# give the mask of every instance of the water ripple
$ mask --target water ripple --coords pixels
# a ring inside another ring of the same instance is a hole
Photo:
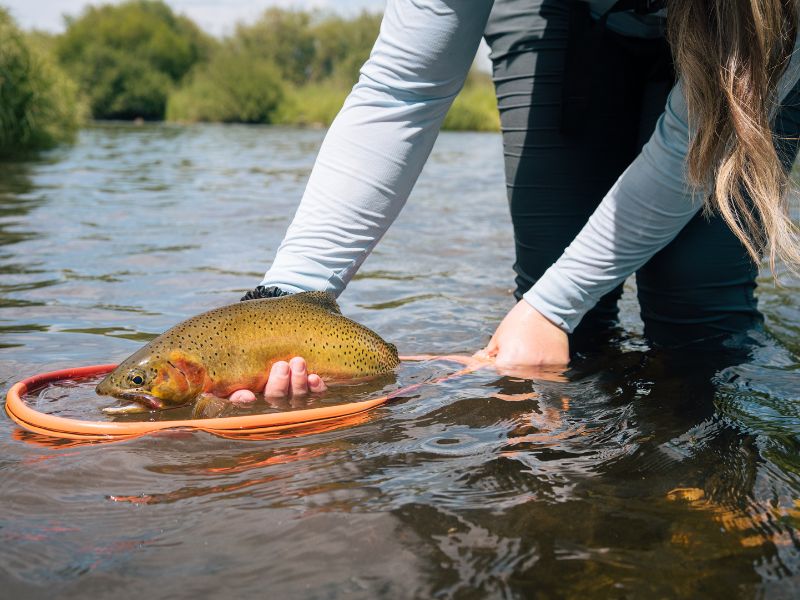
[[[7,419],[0,421],[0,585],[15,597],[108,595],[122,589],[159,597],[221,594],[247,598],[268,590],[275,597],[421,598],[518,597],[693,597],[791,597],[800,569],[800,462],[797,339],[800,332],[796,282],[782,288],[760,285],[760,300],[772,335],[754,333],[747,351],[671,354],[650,349],[642,336],[634,288],[628,286],[621,307],[624,332],[575,362],[566,382],[528,381],[484,371],[412,392],[342,428],[231,440],[196,432],[175,431],[119,443],[85,446],[21,431]],[[56,149],[37,160],[0,164],[0,375],[3,386],[39,371],[122,359],[159,332],[188,316],[233,301],[260,282],[292,217],[325,132],[268,127],[99,124],[82,131],[76,146]],[[499,135],[442,134],[405,210],[340,298],[343,312],[379,332],[406,353],[472,352],[483,344],[511,305],[513,233],[509,222]],[[98,410],[76,386],[46,389],[32,400],[45,410],[85,418]],[[433,378],[450,369],[434,363],[401,369],[387,386]],[[327,397],[338,402],[370,392],[350,389]]]

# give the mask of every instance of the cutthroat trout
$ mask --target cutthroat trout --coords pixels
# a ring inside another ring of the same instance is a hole
[[[155,409],[188,403],[205,394],[226,397],[237,390],[263,391],[272,363],[298,356],[306,358],[309,373],[316,373],[326,380],[357,378],[387,373],[399,364],[397,349],[369,329],[343,316],[334,298],[325,292],[306,292],[282,297],[250,300],[212,310],[183,321],[156,338],[125,360],[96,386],[96,393],[134,401],[144,409]],[[127,409],[108,409],[108,413],[135,412]]]

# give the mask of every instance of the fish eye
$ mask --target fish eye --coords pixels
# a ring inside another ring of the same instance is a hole
[[[129,382],[134,385],[139,386],[144,383],[144,377],[139,373],[135,372],[130,374],[128,378]]]

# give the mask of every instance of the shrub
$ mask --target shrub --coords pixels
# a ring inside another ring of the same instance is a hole
[[[322,14],[271,9],[266,11],[258,21],[250,25],[238,25],[235,36],[227,43],[245,50],[245,56],[256,56],[265,58],[277,65],[284,80],[288,83],[284,99],[273,116],[272,122],[289,124],[330,125],[358,77],[360,67],[367,59],[378,33],[381,19],[380,15],[364,13],[352,19]],[[469,76],[464,88],[456,99],[444,122],[443,129],[499,131],[499,121],[492,82],[488,75],[473,71]]]
[[[133,118],[160,119],[164,116],[168,94],[172,86],[181,80],[194,64],[208,56],[212,46],[210,39],[188,18],[176,16],[165,3],[154,0],[134,0],[117,5],[89,6],[78,18],[68,19],[66,32],[59,38],[56,48],[60,61],[79,83],[90,104],[94,118]]]
[[[349,20],[333,16],[319,20],[311,30],[315,41],[315,54],[309,68],[310,81],[333,80],[349,89],[357,81],[360,68],[368,58],[379,32],[381,15],[363,12],[358,16]]]
[[[288,88],[284,102],[280,106],[274,116],[274,123],[329,126],[340,110],[349,92],[350,88],[333,79],[320,83],[313,83],[303,86]],[[500,131],[500,125],[493,85],[488,75],[478,72],[472,72],[469,76],[464,88],[454,101],[443,123],[443,130],[486,131]]]
[[[309,73],[309,67],[315,51],[315,42],[310,31],[311,14],[306,12],[290,11],[275,8],[266,10],[260,19],[251,25],[238,24],[234,37],[228,42],[238,47],[247,55],[260,57],[271,62],[279,67],[283,79],[295,84],[301,84],[307,80]]]
[[[269,8],[254,24],[237,26],[235,34],[224,43],[208,65],[199,66],[182,86],[169,97],[167,115],[168,120],[283,123],[292,124],[330,124],[358,76],[358,70],[368,56],[379,29],[380,16],[366,13],[349,20],[329,15]]]
[[[77,87],[41,48],[40,44],[32,43],[20,32],[7,12],[0,8],[0,155],[6,156],[32,150],[52,147],[58,143],[71,140],[80,124],[83,116],[77,93]]]
[[[464,87],[453,103],[443,123],[443,129],[450,130],[491,131],[500,131],[499,115],[493,85],[488,74],[472,70]]]
[[[285,80],[297,85],[326,81],[332,78],[348,88],[354,84],[358,76],[358,70],[367,58],[377,36],[381,17],[366,12],[353,19],[345,19],[338,16],[278,9],[266,10],[260,19],[251,25],[239,25],[231,42],[253,55],[271,60],[280,70]]]
[[[284,97],[284,91],[279,70],[270,61],[241,52],[229,47],[219,52],[209,63],[198,68],[188,79],[187,84],[170,96],[166,115],[169,120],[253,123],[272,123],[274,113]]]
[[[349,88],[330,82],[325,83],[314,83],[289,89],[284,100],[275,115],[275,123],[299,125],[326,126],[330,125],[340,110],[349,92]]]

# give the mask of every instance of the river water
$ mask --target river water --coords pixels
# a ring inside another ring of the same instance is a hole
[[[264,440],[229,440],[202,433],[167,433],[112,444],[72,445],[24,433],[3,415],[0,428],[0,596],[11,598],[253,597],[332,598],[797,597],[800,570],[800,421],[798,285],[775,286],[764,277],[759,293],[770,334],[757,334],[747,351],[658,352],[647,348],[630,289],[623,300],[623,329],[615,339],[576,361],[565,382],[529,381],[485,371],[420,390],[372,412],[362,423],[315,434]],[[0,164],[0,385],[3,396],[13,381],[47,369],[119,361],[174,323],[203,310],[231,302],[259,282],[297,205],[322,137],[322,131],[240,126],[132,126],[112,124],[85,129],[75,146],[50,152],[32,161]],[[403,354],[473,352],[482,346],[511,304],[512,238],[503,185],[500,137],[493,134],[444,133],[403,213],[340,299],[343,312],[394,342]]]

